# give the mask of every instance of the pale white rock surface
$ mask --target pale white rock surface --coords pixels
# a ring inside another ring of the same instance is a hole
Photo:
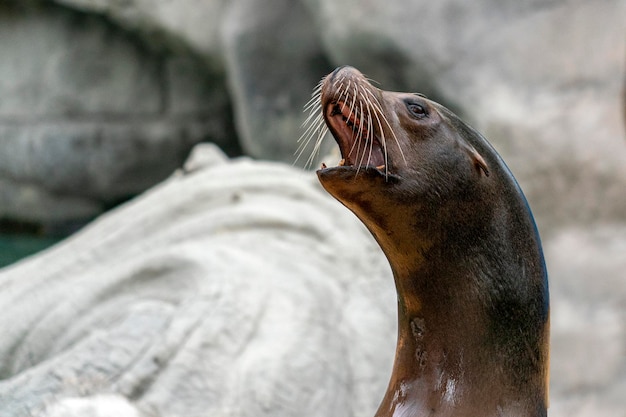
[[[137,408],[130,403],[126,398],[118,395],[98,395],[91,397],[86,397],[64,398],[47,407],[44,417],[140,417],[141,415]]]
[[[199,416],[290,416],[367,415],[373,412],[388,381],[395,341],[395,295],[390,270],[382,253],[357,218],[323,192],[313,175],[286,166],[243,159],[227,162],[214,148],[197,148],[186,168],[137,199],[105,215],[78,234],[48,251],[0,272],[0,399],[0,416],[76,415],[93,408],[92,416],[105,415],[107,409],[121,408],[120,415]],[[112,399],[108,395],[126,398],[127,403]]]

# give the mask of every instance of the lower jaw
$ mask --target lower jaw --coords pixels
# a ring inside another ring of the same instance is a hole
[[[324,179],[345,180],[350,180],[354,181],[360,178],[371,178],[369,179],[379,178],[388,183],[396,183],[400,181],[400,177],[386,170],[384,166],[380,167],[368,166],[363,166],[341,165],[329,167],[324,164],[321,167],[317,172],[318,177],[322,182]]]
[[[386,166],[384,165],[377,166],[369,165],[364,165],[356,166],[352,164],[346,164],[346,159],[341,159],[338,164],[337,167],[344,167],[353,168],[357,170],[364,169],[375,169],[381,171],[386,171]],[[321,169],[325,169],[328,168],[326,164],[322,162],[322,166]]]

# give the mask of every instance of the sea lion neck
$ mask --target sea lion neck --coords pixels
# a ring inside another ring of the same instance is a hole
[[[472,254],[465,257],[456,255],[441,241],[435,242],[421,257],[425,260],[413,270],[393,269],[397,293],[398,337],[392,376],[376,417],[405,416],[500,416],[537,417],[546,415],[546,359],[547,329],[538,304],[528,308],[536,313],[520,310],[522,304],[534,302],[510,293],[504,295],[493,289],[493,284],[478,273],[474,265],[484,263],[486,268],[496,268],[488,258],[478,255],[485,247],[466,248]]]
[[[322,166],[317,175],[323,187],[357,216],[371,232],[388,259],[393,272],[398,298],[398,339],[392,376],[376,417],[424,416],[437,417],[546,417],[547,397],[549,307],[547,277],[539,238],[530,210],[521,190],[501,158],[485,139],[446,108],[419,95],[384,91],[373,87],[363,75],[353,68],[343,67],[323,79],[315,99],[321,113],[316,120],[326,125],[339,145],[342,158],[337,167]]]

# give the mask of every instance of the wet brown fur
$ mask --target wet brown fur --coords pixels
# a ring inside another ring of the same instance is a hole
[[[506,165],[485,139],[446,108],[420,95],[378,90],[356,69],[342,66],[323,80],[310,106],[317,119],[306,139],[317,137],[317,148],[327,128],[336,137],[347,165],[320,169],[317,174],[324,188],[359,217],[372,233],[391,263],[398,295],[398,340],[395,361],[389,384],[376,416],[546,417],[547,397],[549,308],[547,278],[539,237],[525,198]],[[362,97],[349,94],[369,96],[370,110],[354,106],[349,109],[333,107],[340,101],[368,102]],[[340,124],[352,122],[353,133]],[[360,117],[375,121],[362,123]],[[345,88],[347,82],[357,87]]]

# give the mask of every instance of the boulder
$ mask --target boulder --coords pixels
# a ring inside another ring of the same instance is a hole
[[[213,77],[199,58],[187,54],[169,55],[149,49],[134,37],[98,17],[78,13],[53,5],[20,5],[10,2],[0,6],[0,46],[4,58],[0,62],[0,147],[0,194],[18,196],[14,199],[0,199],[0,218],[31,222],[54,228],[57,224],[85,222],[112,205],[138,193],[162,180],[182,164],[194,144],[209,140],[220,144],[232,154],[239,153],[230,114],[230,104],[222,77]],[[74,201],[79,202],[77,209],[59,210]]]
[[[626,335],[626,290],[624,283],[626,264],[626,224],[605,224],[592,227],[578,227],[562,230],[553,238],[546,242],[545,249],[551,281],[551,400],[550,416],[619,417],[626,408],[626,400],[623,394],[626,388],[624,351]]]
[[[0,416],[61,415],[135,415],[286,416],[371,415],[375,409],[390,372],[395,342],[395,294],[390,269],[381,251],[358,220],[322,190],[314,176],[291,167],[242,159],[229,162],[211,146],[198,147],[183,170],[136,199],[107,214],[54,248],[0,272],[0,329]]]
[[[297,160],[302,165],[308,159],[308,154],[296,159],[296,152],[299,145],[297,139],[302,135],[303,107],[310,97],[314,87],[332,68],[326,57],[316,32],[316,28],[307,9],[299,2],[288,0],[238,0],[232,2],[224,19],[222,29],[226,59],[238,130],[242,146],[247,153],[256,157],[292,163]],[[325,145],[332,145],[329,140]]]
[[[224,63],[220,60],[222,45],[220,34],[222,20],[228,6],[232,2],[227,0],[179,0],[175,2],[164,0],[50,0],[55,3],[85,12],[104,16],[129,32],[136,33],[148,44],[159,49],[165,47],[176,50],[191,50],[199,56],[209,57],[217,68]]]

